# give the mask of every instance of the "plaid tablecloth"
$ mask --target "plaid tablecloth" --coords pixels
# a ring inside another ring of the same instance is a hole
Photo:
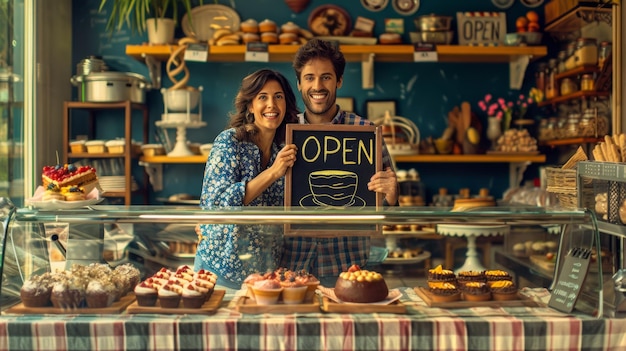
[[[612,318],[595,318],[584,315],[567,315],[548,308],[526,307],[493,308],[481,307],[452,310],[427,307],[410,288],[402,288],[404,303],[408,305],[408,314],[352,314],[318,313],[282,315],[276,314],[247,315],[225,307],[213,315],[6,315],[0,316],[0,350],[237,350],[415,350],[547,350],[626,350],[626,319]]]

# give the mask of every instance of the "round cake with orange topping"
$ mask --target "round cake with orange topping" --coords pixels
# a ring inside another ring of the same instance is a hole
[[[461,295],[460,291],[454,283],[447,281],[428,281],[428,284],[430,295],[431,300],[435,302],[450,302],[459,300]]]
[[[489,286],[485,282],[477,281],[466,281],[461,288],[463,300],[470,301],[487,301],[491,299],[492,295]]]
[[[498,269],[494,270],[487,270],[483,272],[486,279],[490,286],[492,282],[503,280],[512,280],[512,279],[511,275],[507,272],[503,270],[499,270]]]
[[[491,293],[492,293],[493,300],[502,301],[519,299],[517,295],[518,290],[514,283],[510,280],[498,280],[500,281],[495,281],[490,284]]]
[[[381,274],[373,271],[363,270],[357,265],[352,265],[346,272],[342,272],[336,282],[334,291],[337,298],[345,302],[366,303],[378,302],[384,300],[388,295],[389,291],[386,282]]]
[[[427,277],[428,281],[454,282],[456,282],[456,276],[452,270],[444,269],[440,264],[436,267],[428,270],[428,275]]]

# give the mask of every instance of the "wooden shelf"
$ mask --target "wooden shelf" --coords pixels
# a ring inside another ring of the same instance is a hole
[[[610,92],[583,91],[578,91],[571,94],[560,96],[550,99],[541,102],[536,105],[541,106],[546,106],[566,102],[572,100],[581,98],[600,97],[605,97],[610,95]]]
[[[178,157],[172,157],[163,155],[161,156],[144,156],[140,157],[140,161],[143,162],[153,164],[188,164],[199,163],[204,164],[207,160],[207,156],[203,155],[198,155]]]
[[[605,139],[602,137],[594,138],[596,137],[581,137],[577,138],[560,139],[544,141],[539,144],[552,147],[561,146],[571,145],[584,144],[594,144]]]
[[[595,4],[587,2],[587,3],[578,5],[549,23],[545,27],[545,32],[556,33],[570,33],[578,31],[587,24],[596,21],[602,21],[611,24],[612,20],[612,9],[610,5],[610,2],[606,4]]]
[[[544,163],[546,160],[546,156],[541,154],[534,155],[526,154],[487,154],[465,155],[449,155],[427,154],[419,154],[417,155],[409,155],[395,156],[394,158],[396,162],[411,162],[434,163],[514,163],[521,162]]]
[[[486,63],[495,62],[504,63],[511,62],[521,56],[530,56],[534,58],[544,57],[547,53],[547,48],[543,46],[499,46],[493,47],[446,45],[437,45],[438,62],[477,62]],[[340,47],[348,62],[360,62],[366,59],[370,54],[374,54],[376,62],[413,62],[414,45],[341,45]],[[147,56],[151,56],[160,61],[167,61],[173,51],[177,49],[177,45],[126,45],[126,54],[138,60],[142,60]],[[208,62],[245,62],[246,45],[231,45],[229,46],[209,46]],[[269,45],[268,49],[271,62],[291,62],[299,46],[295,45]]]

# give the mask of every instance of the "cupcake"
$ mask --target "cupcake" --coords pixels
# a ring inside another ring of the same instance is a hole
[[[35,275],[25,281],[20,290],[20,295],[22,302],[25,307],[43,307],[51,305],[50,299],[53,281],[50,273],[45,273],[41,275]]]
[[[200,270],[194,274],[194,279],[207,280],[214,284],[215,285],[217,281],[218,278],[216,274],[207,270],[202,269]]]
[[[68,309],[73,309],[81,307],[83,306],[85,295],[85,285],[78,277],[74,277],[64,274],[60,279],[53,284],[50,298],[52,303],[55,308]]]
[[[244,284],[247,288],[247,296],[251,298],[254,298],[254,292],[252,288],[257,281],[261,281],[265,280],[265,276],[259,273],[254,273],[247,276],[244,280]]]
[[[171,281],[159,289],[158,294],[159,303],[162,308],[177,308],[179,305],[183,288],[179,285],[175,284],[175,283]]]
[[[104,280],[90,280],[85,290],[85,300],[88,308],[102,308],[109,307],[113,304],[115,297],[115,286],[110,281]]]
[[[491,292],[488,285],[484,282],[478,281],[468,281],[460,288],[462,292],[462,296],[463,300],[470,301],[487,301],[491,299]]]
[[[313,301],[314,295],[315,297],[315,292],[320,284],[320,280],[313,275],[303,270],[297,273],[296,280],[303,284],[307,286],[307,290],[304,301]]]
[[[514,283],[510,280],[498,280],[500,281],[495,281],[490,284],[491,293],[492,293],[493,300],[500,301],[513,300],[518,299],[517,294],[518,290]]]
[[[258,33],[259,31],[259,26],[257,21],[253,19],[248,19],[240,23],[240,30],[245,33]]]
[[[428,274],[427,279],[429,281],[449,282],[456,283],[456,276],[452,270],[444,269],[439,264],[437,267],[428,270]]]
[[[156,284],[150,278],[138,284],[134,289],[134,291],[136,298],[137,304],[140,306],[155,306],[158,298],[158,291],[160,286]]]
[[[276,23],[272,20],[268,19],[266,19],[258,23],[258,28],[261,33],[272,32],[276,33],[277,31],[277,27]]]
[[[204,288],[198,288],[195,284],[190,282],[185,285],[182,290],[181,298],[183,303],[184,308],[191,308],[195,309],[199,308],[203,305],[206,300],[206,294],[208,293],[208,289]]]
[[[306,293],[308,289],[307,285],[296,279],[296,274],[291,274],[288,276],[284,277],[284,279],[280,281],[280,284],[283,289],[282,294],[282,299],[285,304],[298,304],[303,303],[305,299]]]
[[[444,281],[429,281],[428,283],[430,295],[431,299],[436,302],[450,302],[459,300],[461,295],[456,285],[450,282]]]
[[[207,300],[210,298],[214,291],[214,283],[207,280],[197,279],[192,282],[196,287],[198,290],[205,293],[205,299]]]
[[[277,303],[283,289],[278,281],[272,279],[255,282],[252,288],[255,298],[257,305],[271,305]]]

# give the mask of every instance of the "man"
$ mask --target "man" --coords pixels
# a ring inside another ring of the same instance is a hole
[[[337,47],[328,42],[314,38],[300,47],[293,60],[293,65],[297,78],[297,88],[301,93],[305,106],[305,112],[298,115],[300,124],[327,124],[374,125],[371,121],[340,109],[336,102],[336,92],[342,85],[346,61],[344,56]],[[285,252],[280,265],[287,267],[293,267],[298,270],[303,269],[315,274],[324,285],[332,287],[339,274],[353,264],[363,266],[367,263],[370,247],[370,237],[347,237],[323,238],[292,237],[285,238]],[[368,183],[369,190],[384,194],[384,205],[397,205],[398,185],[391,158],[383,141],[383,170],[373,175]]]

